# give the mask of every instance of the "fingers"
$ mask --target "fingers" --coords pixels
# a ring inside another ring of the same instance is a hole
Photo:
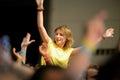
[[[102,10],[97,14],[96,18],[103,20],[106,20],[108,16],[107,11],[103,10]]]
[[[108,28],[108,30],[114,31],[114,28]]]
[[[47,48],[43,45],[40,45],[39,48],[40,53],[41,52],[45,50]]]
[[[39,5],[39,0],[35,0],[37,5]]]
[[[39,46],[39,51],[41,52],[42,45]]]
[[[30,33],[27,33],[26,38],[27,41],[29,41],[31,37]]]
[[[33,42],[35,42],[35,40],[30,40],[31,36],[30,33],[27,33],[25,37],[24,37],[22,42],[21,45],[22,46],[27,46]]]
[[[108,31],[110,33],[113,35],[114,33],[114,29],[113,28],[109,28]]]
[[[41,43],[43,44],[39,46],[39,51],[43,56],[48,53],[48,47],[46,43]]]
[[[27,33],[27,34],[25,38],[26,44],[28,41],[29,44],[33,42],[35,42],[35,40],[32,40],[30,41],[31,36],[30,33]]]
[[[105,33],[106,37],[115,37],[113,36],[114,32],[114,29],[112,28],[108,28]]]
[[[24,42],[22,43],[26,42],[26,37],[24,37],[22,42]]]
[[[17,56],[19,55],[16,53],[16,48],[13,48],[12,50],[14,55]]]
[[[42,53],[43,53],[42,50],[43,50],[43,46],[41,44],[39,47],[39,52]]]
[[[32,44],[31,43],[35,42],[35,40],[32,40],[28,43]]]
[[[36,0],[36,3],[39,9],[44,9],[43,6],[43,4],[44,0]]]
[[[14,48],[12,49],[13,53],[16,53],[16,48]]]

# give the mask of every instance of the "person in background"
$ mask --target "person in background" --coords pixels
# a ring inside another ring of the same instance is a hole
[[[87,70],[91,63],[91,59],[93,54],[96,50],[102,40],[104,40],[105,36],[113,37],[114,29],[112,28],[108,29],[110,30],[105,31],[105,26],[104,21],[106,20],[107,16],[107,15],[106,11],[101,11],[91,19],[88,22],[85,27],[86,27],[84,34],[85,34],[83,38],[82,44],[81,47],[77,53],[73,55],[69,61],[69,63],[68,67],[66,71],[66,76],[67,80],[79,80],[82,76],[86,70]]]
[[[16,53],[16,48],[14,48],[13,47],[12,52],[15,56],[16,57],[16,61],[14,63],[14,67],[13,65],[14,68],[19,70],[23,75],[24,73],[24,78],[27,79],[28,79],[33,75],[35,71],[33,66],[31,66],[28,64],[26,64],[26,55],[28,46],[32,43],[36,41],[33,39],[34,40],[30,40],[31,36],[30,32],[29,34],[28,32],[24,38],[23,36],[23,39],[21,43],[21,50],[17,52]]]
[[[33,70],[32,70],[29,68],[25,66],[24,66],[17,62],[12,60],[12,56],[10,55],[12,55],[11,48],[10,40],[9,36],[5,35],[2,35],[4,36],[0,38],[0,80],[29,80],[29,79],[33,74]]]
[[[21,43],[21,50],[17,52],[16,53],[16,48],[13,48],[13,53],[16,57],[17,58],[17,62],[20,64],[26,64],[26,55],[27,47],[32,43],[36,41],[34,40],[30,40],[31,36],[30,33],[27,33],[25,37],[23,39]]]
[[[63,74],[65,73],[64,70],[65,72],[64,68],[59,67],[61,66],[49,65],[44,65],[42,66],[38,69],[37,69],[35,73],[30,80],[63,80],[65,75]]]
[[[117,51],[115,51],[110,55],[112,55],[107,61],[107,62],[100,66],[102,67],[99,68],[98,77],[97,75],[97,80],[120,80],[120,61],[119,63],[120,59],[120,50],[119,52],[120,48],[119,46],[120,44],[120,39],[118,39],[117,49],[114,49]]]
[[[86,80],[96,80],[96,76],[98,75],[99,69],[98,65],[92,64],[94,65],[91,64],[87,71]]]

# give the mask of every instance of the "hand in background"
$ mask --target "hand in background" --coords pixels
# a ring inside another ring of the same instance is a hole
[[[105,38],[113,37],[114,31],[114,29],[112,28],[108,28],[105,32],[103,36]]]
[[[36,41],[34,40],[30,40],[31,36],[30,33],[27,33],[25,37],[23,39],[21,43],[21,50],[18,52],[16,52],[16,48],[13,48],[13,53],[16,57],[17,58],[17,62],[21,64],[23,61],[24,65],[26,61],[26,55],[27,47],[32,43]]]
[[[30,33],[27,33],[25,37],[24,36],[23,40],[21,44],[21,48],[22,50],[26,50],[26,49],[28,46],[29,45],[34,42],[36,41],[34,40],[30,40],[31,36]]]
[[[12,50],[14,55],[16,56],[17,60],[17,62],[21,64],[21,63],[23,59],[23,57],[20,53],[16,52],[16,48],[13,48]]]

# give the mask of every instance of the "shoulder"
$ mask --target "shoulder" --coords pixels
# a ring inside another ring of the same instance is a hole
[[[72,52],[72,56],[73,55],[79,52],[80,51],[80,47],[76,47],[78,48],[73,48]]]

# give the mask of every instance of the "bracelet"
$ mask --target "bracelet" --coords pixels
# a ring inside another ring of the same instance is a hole
[[[39,9],[38,7],[37,11],[39,12],[45,10],[43,9]]]
[[[95,50],[96,48],[90,40],[86,38],[84,38],[82,42],[82,45],[89,49],[91,52]]]
[[[25,56],[26,52],[27,51],[22,50],[16,53],[24,54]]]
[[[81,53],[87,56],[89,60],[90,59],[91,61],[92,55],[91,49],[90,51],[87,47],[86,49],[86,46],[82,46],[80,49],[80,53]]]
[[[96,47],[92,44],[90,40],[86,38],[84,38],[82,42],[82,46],[80,50],[81,52],[87,56],[88,56],[89,59],[93,58],[92,57],[92,53],[94,53],[96,49],[97,45]]]
[[[43,55],[45,61],[47,61],[45,62],[49,61],[50,57],[47,53],[44,57]]]

